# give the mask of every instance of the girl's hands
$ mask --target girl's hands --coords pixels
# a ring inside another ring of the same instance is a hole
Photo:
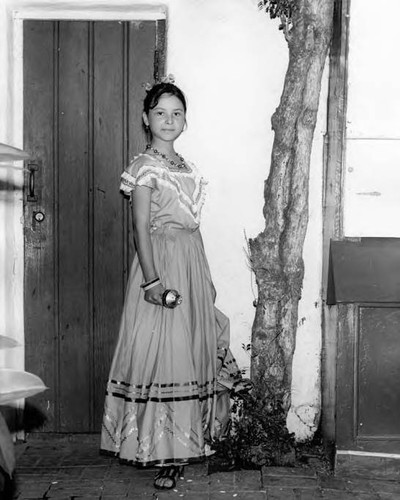
[[[164,286],[161,283],[146,291],[144,296],[144,300],[152,304],[162,306],[162,296],[165,290]]]

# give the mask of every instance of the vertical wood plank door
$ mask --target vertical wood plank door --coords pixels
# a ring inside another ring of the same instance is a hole
[[[128,160],[142,150],[145,142],[141,122],[141,104],[145,93],[143,83],[153,81],[155,72],[162,71],[164,28],[163,21],[130,22],[42,21],[25,21],[24,27],[24,147],[34,158],[28,163],[24,196],[25,274],[25,317],[26,369],[41,377],[49,388],[45,393],[29,399],[28,403],[39,415],[40,426],[32,430],[48,432],[99,432],[106,381],[117,336],[129,266],[133,253],[128,204],[119,193],[119,177]]]

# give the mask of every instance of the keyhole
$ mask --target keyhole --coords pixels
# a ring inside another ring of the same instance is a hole
[[[40,211],[34,213],[34,217],[35,221],[39,222],[39,223],[43,221],[45,217],[44,213]]]

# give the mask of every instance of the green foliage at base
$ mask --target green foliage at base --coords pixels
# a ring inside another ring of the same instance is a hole
[[[231,427],[224,440],[213,443],[212,447],[216,450],[218,456],[223,457],[232,468],[258,468],[268,465],[288,465],[295,460],[294,445],[294,434],[288,432],[286,425],[286,413],[282,404],[282,398],[269,392],[261,380],[253,380],[253,389],[249,392],[233,397],[232,416]]]

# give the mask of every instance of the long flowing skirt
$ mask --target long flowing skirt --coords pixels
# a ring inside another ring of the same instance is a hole
[[[134,259],[129,279],[117,346],[114,355],[107,387],[101,441],[102,450],[115,453],[120,459],[144,465],[186,462],[204,457],[206,441],[213,436],[218,393],[217,370],[217,347],[227,347],[229,340],[229,321],[214,305],[212,281],[199,230],[163,228],[154,232],[151,237],[156,268],[165,287],[178,290],[183,298],[182,304],[172,310],[145,302],[142,289],[143,275],[137,258]]]

